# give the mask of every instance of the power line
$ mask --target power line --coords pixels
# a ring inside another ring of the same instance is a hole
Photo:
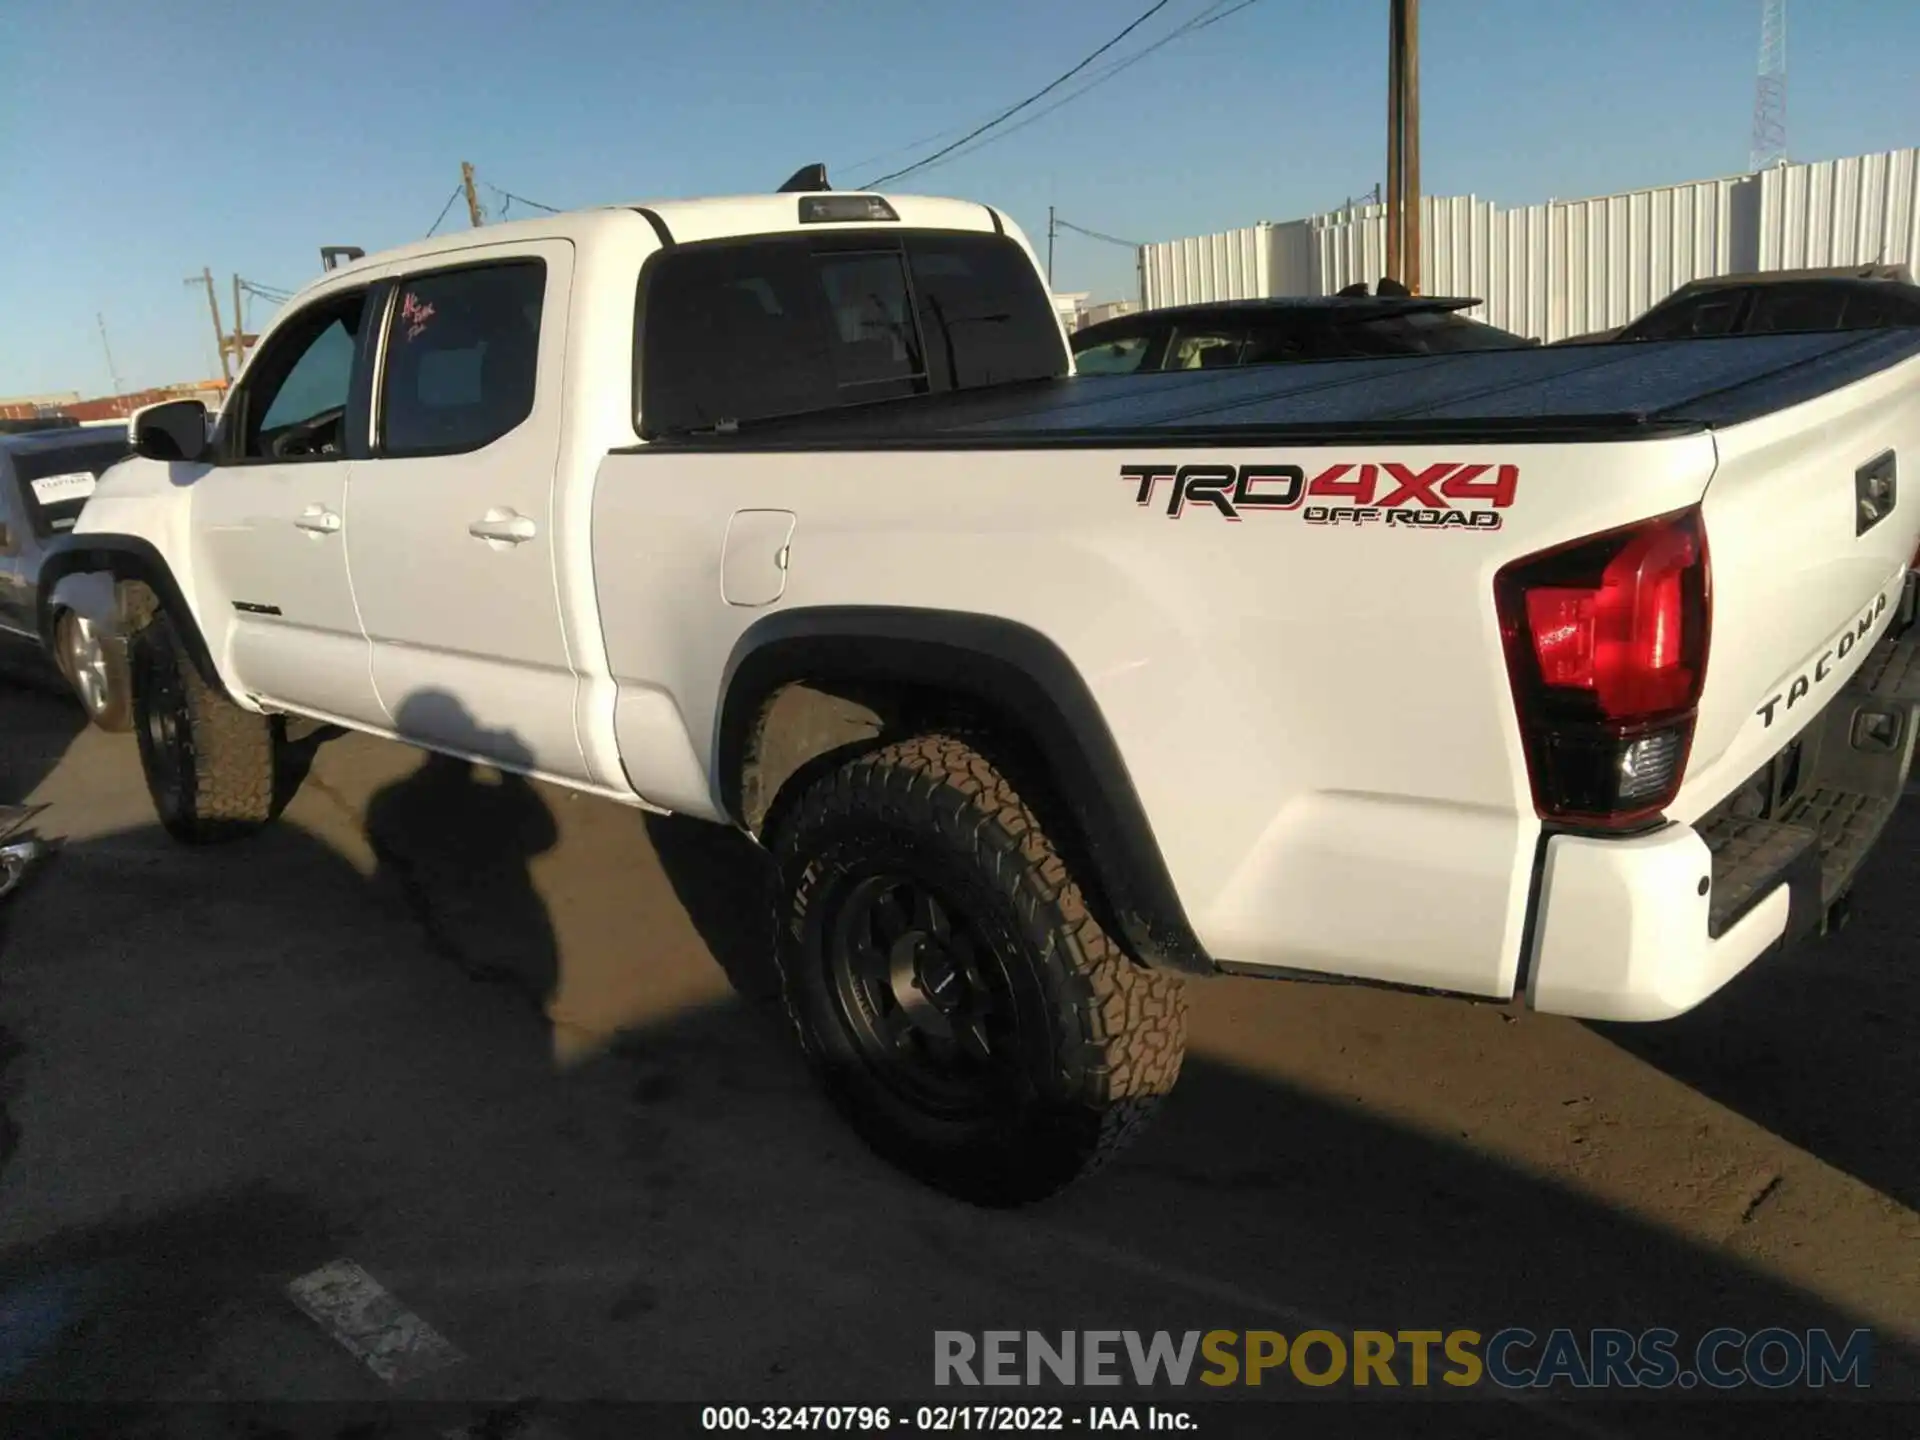
[[[1140,242],[1125,240],[1080,226],[1055,216],[1054,223],[1057,228],[1068,230],[1089,238],[1125,248],[1136,250],[1140,248]]]
[[[280,305],[289,302],[293,297],[294,292],[275,287],[263,285],[247,280],[243,277],[239,280],[240,289],[250,297],[257,297],[271,304]]]
[[[984,124],[921,161],[877,178],[858,187],[863,190],[871,190],[921,168],[959,148],[1037,101],[1084,70],[1096,60],[1166,6],[1171,0],[1157,0],[1144,13],[1069,70],[1032,95],[1005,110]]]
[[[1227,9],[1228,0],[1215,0],[1209,9],[1134,54],[1116,61],[1099,71],[1083,85],[1032,115],[942,159],[931,157],[911,169],[934,168],[969,156],[981,149],[1005,139],[1042,119],[1108,81],[1176,40],[1224,20],[1254,4],[1258,0],[1243,0]]]
[[[490,190],[511,202],[515,201],[531,208],[554,214],[564,213],[561,209],[540,203],[506,190],[490,182],[482,181]]]
[[[911,153],[925,146],[937,143],[950,137],[961,135],[969,126],[963,123],[866,157],[833,167],[835,173],[842,171],[857,171],[876,163]]]
[[[987,137],[950,158],[957,160],[973,154],[980,149],[1004,139],[1035,123],[1148,58],[1160,49],[1178,39],[1226,19],[1254,4],[1257,0],[1243,0],[1223,10],[1227,0],[1216,0],[1209,10],[1136,53],[1115,62],[1089,79],[1087,83],[1018,123]]]
[[[427,238],[431,238],[445,219],[455,202],[461,195],[463,187],[457,185],[449,196],[439,215],[427,233]]]

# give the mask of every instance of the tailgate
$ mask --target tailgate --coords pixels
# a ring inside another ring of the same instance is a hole
[[[1851,678],[1894,618],[1906,570],[1920,544],[1920,359],[1910,359],[1805,403],[1714,432],[1717,466],[1702,506],[1711,560],[1712,624],[1707,672],[1686,783],[1668,813],[1677,820],[1696,820],[1805,729]]]

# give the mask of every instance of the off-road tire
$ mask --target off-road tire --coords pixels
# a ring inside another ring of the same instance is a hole
[[[1013,1205],[1038,1200],[1097,1170],[1135,1135],[1174,1086],[1184,1054],[1187,1012],[1181,979],[1134,963],[1101,929],[1034,813],[989,760],[958,738],[929,734],[873,750],[816,779],[794,802],[771,843],[779,887],[777,954],[788,1012],[804,1050],[836,1104],[875,1151],[922,1181],[976,1204]],[[947,898],[948,907],[978,937],[993,963],[972,967],[1006,998],[1020,1041],[992,1058],[1010,1072],[975,1114],[945,1114],[904,1097],[874,1054],[836,981],[836,935],[847,933],[836,913],[875,870],[903,873]]]
[[[130,644],[134,725],[148,788],[162,826],[177,840],[193,845],[223,842],[253,833],[274,817],[277,734],[273,718],[244,710],[205,681],[180,639],[173,620],[161,609],[133,634]]]

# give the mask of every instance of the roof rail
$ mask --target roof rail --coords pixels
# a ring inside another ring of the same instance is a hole
[[[320,251],[324,270],[331,271],[337,268],[340,264],[356,261],[364,258],[366,253],[363,248],[355,246],[321,246]]]

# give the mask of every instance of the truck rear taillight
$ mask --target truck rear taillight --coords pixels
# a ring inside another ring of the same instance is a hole
[[[1497,574],[1494,592],[1537,813],[1545,820],[1603,828],[1630,827],[1658,814],[1673,799],[1684,773],[1706,666],[1710,625],[1710,570],[1704,529],[1696,508],[1513,561]]]

